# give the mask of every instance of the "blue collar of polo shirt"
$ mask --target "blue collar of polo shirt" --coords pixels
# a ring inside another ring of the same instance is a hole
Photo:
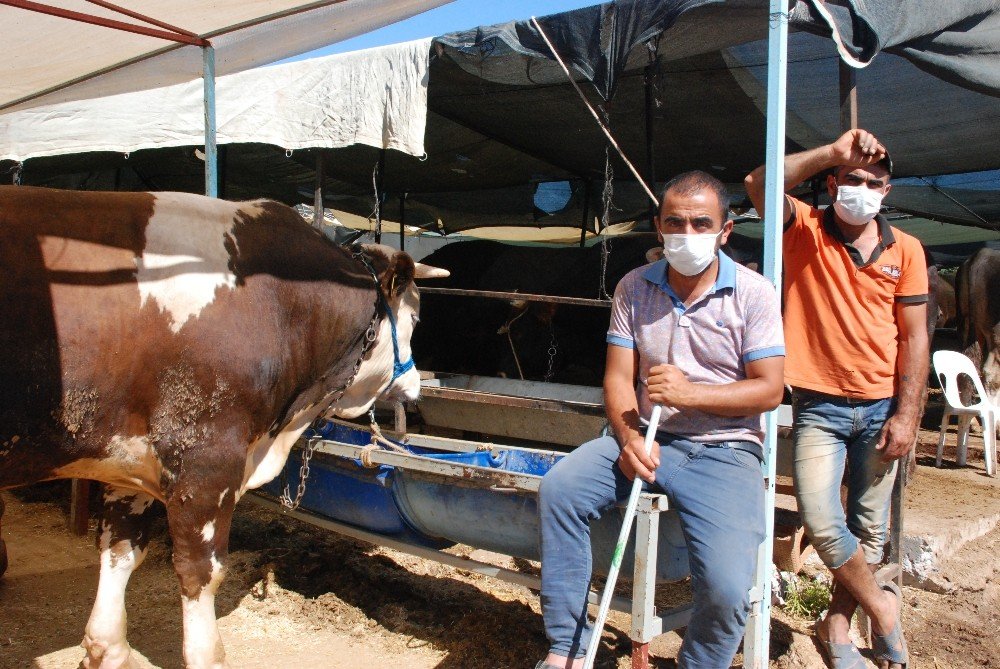
[[[718,274],[712,292],[713,294],[727,288],[735,289],[736,277],[736,263],[726,254],[720,250],[718,254]],[[664,258],[649,265],[643,273],[643,278],[658,286],[665,292],[676,300],[676,295],[668,283],[667,262]]]

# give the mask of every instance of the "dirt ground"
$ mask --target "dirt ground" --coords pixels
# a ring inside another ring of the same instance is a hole
[[[221,629],[231,665],[251,669],[278,666],[355,669],[377,666],[449,669],[490,667],[531,668],[547,649],[537,598],[527,589],[331,534],[243,502],[234,521],[228,575],[216,603]],[[10,556],[10,569],[0,582],[0,669],[66,669],[77,666],[83,654],[79,644],[96,589],[98,570],[92,536],[77,538],[66,530],[67,483],[61,482],[3,494],[8,506],[2,525]],[[944,564],[944,576],[956,587],[945,595],[906,587],[904,614],[913,668],[1000,667],[1000,578],[1000,528],[988,534],[965,545]],[[171,567],[164,521],[159,521],[147,560],[133,577],[128,596],[129,639],[146,667],[180,667],[181,620],[177,583]],[[824,667],[810,636],[811,621],[797,619],[776,608],[772,626],[772,668],[804,669]],[[628,668],[627,616],[613,613],[597,660],[600,667]],[[937,433],[924,431],[916,487],[946,504],[953,498],[947,480],[926,473]],[[669,632],[652,643],[653,667],[671,668],[681,637]],[[536,564],[476,551],[473,557],[514,569],[537,571]],[[688,597],[685,584],[662,587],[657,599],[665,606]],[[981,455],[972,450],[969,466],[982,469]],[[459,546],[451,551],[468,555],[474,550]]]

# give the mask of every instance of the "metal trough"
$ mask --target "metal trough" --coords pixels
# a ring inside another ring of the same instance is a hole
[[[502,378],[461,375],[439,375],[421,382],[421,398],[416,405],[427,425],[462,430],[480,432],[507,438],[531,440],[551,444],[576,446],[598,436],[606,423],[602,389],[597,387],[537,382]]]

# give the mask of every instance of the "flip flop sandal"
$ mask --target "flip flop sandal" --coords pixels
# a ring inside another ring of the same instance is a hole
[[[868,669],[868,665],[856,646],[852,642],[844,643],[836,643],[825,640],[817,631],[816,636],[820,643],[821,647],[824,651],[831,669]]]
[[[901,630],[902,594],[895,582],[888,582],[880,585],[883,590],[890,592],[896,597],[899,604],[897,619],[893,630],[885,635],[879,635],[872,631],[872,649],[875,661],[886,660],[906,667],[908,663],[908,653],[907,644]]]

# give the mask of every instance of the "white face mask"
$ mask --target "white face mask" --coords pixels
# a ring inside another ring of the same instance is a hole
[[[837,199],[833,206],[839,218],[849,225],[860,226],[865,225],[875,217],[880,210],[883,194],[864,185],[858,186],[852,186],[840,185],[838,189]]]
[[[694,276],[705,270],[716,257],[717,248],[716,244],[721,232],[714,234],[663,234],[665,257],[670,267],[686,276]]]

